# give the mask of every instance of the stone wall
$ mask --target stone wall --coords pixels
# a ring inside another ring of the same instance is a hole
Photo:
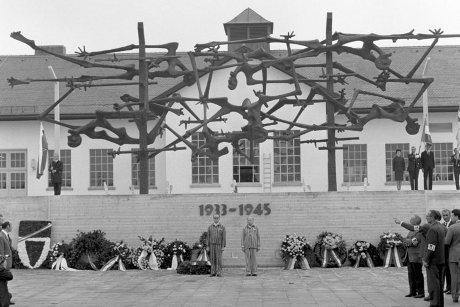
[[[252,206],[252,213],[260,230],[262,247],[259,257],[261,265],[281,265],[279,254],[279,244],[286,233],[304,234],[312,244],[317,236],[323,230],[341,233],[349,246],[358,239],[377,244],[379,236],[383,231],[398,231],[404,235],[408,233],[393,222],[393,217],[408,219],[412,213],[419,214],[425,222],[424,214],[427,210],[459,207],[459,194],[455,191],[396,191],[394,192],[353,192],[305,193],[237,194],[150,195],[104,196],[53,196],[13,198],[0,198],[0,213],[13,222],[13,245],[17,245],[17,228],[20,220],[49,220],[53,221],[52,236],[52,243],[61,240],[69,241],[76,234],[77,230],[86,231],[101,229],[107,233],[107,237],[112,240],[123,240],[134,247],[139,244],[138,235],[147,236],[151,234],[156,238],[164,237],[168,240],[180,239],[193,244],[211,222],[210,207],[215,212],[217,203],[223,215],[222,221],[227,231],[227,247],[224,253],[224,264],[234,266],[244,264],[244,257],[240,248],[240,238],[242,229],[246,222],[247,214]],[[227,212],[222,212],[225,204]]]

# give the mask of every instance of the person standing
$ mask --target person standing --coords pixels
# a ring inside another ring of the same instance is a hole
[[[13,279],[13,276],[9,269],[4,268],[4,261],[9,257],[3,256],[5,255],[0,255],[0,306],[5,307],[6,307],[10,306],[11,302],[10,301],[10,296],[7,284],[8,282],[9,281]]]
[[[460,210],[455,208],[452,212],[452,220],[454,224],[448,228],[445,240],[445,244],[449,247],[449,267],[451,275],[451,283],[450,287],[453,300],[453,302],[458,302],[459,297],[460,279],[460,220]]]
[[[53,161],[51,162],[49,167],[49,171],[51,178],[51,182],[53,186],[54,190],[54,195],[60,195],[61,193],[62,178],[63,166],[62,162],[59,160],[59,156],[58,153],[54,153],[53,157]]]
[[[2,230],[0,233],[0,256],[5,256],[6,258],[4,262],[3,261],[3,265],[6,270],[10,270],[12,267],[12,250],[11,239],[9,235],[12,229],[12,224],[8,221],[6,221],[1,224]],[[11,301],[12,295],[8,291],[9,300],[9,304],[13,305],[15,303]]]
[[[423,172],[424,178],[424,189],[427,190],[432,190],[433,170],[434,172],[435,166],[434,154],[431,150],[432,145],[430,143],[426,143],[425,147],[425,151],[422,152],[420,161]]]
[[[442,218],[440,212],[435,210],[430,210],[426,216],[428,222],[431,226],[426,237],[427,248],[423,260],[423,264],[426,269],[427,275],[427,283],[432,286],[428,286],[430,293],[428,299],[431,298],[430,306],[444,306],[443,295],[443,284],[444,282],[443,277],[445,261],[445,254],[444,256],[445,249],[444,245],[446,233],[446,228],[438,221]]]
[[[410,180],[411,190],[418,190],[418,180],[420,165],[420,159],[419,155],[415,153],[416,149],[416,147],[412,145],[411,152],[408,156],[408,164],[407,171],[409,172],[409,176]]]
[[[401,150],[397,148],[396,152],[396,156],[393,158],[392,167],[393,165],[393,170],[395,174],[395,179],[397,187],[397,191],[401,189],[401,184],[402,182],[405,169],[405,163],[404,159],[401,154]]]
[[[260,238],[258,228],[254,224],[254,217],[247,217],[247,224],[244,228],[242,234],[241,244],[242,250],[245,254],[246,268],[246,276],[257,276],[257,267],[256,254],[260,249]]]
[[[408,266],[408,278],[410,290],[409,294],[405,296],[407,297],[424,298],[425,294],[424,289],[424,278],[422,270],[422,252],[421,248],[423,244],[424,239],[422,234],[418,231],[409,231],[409,232],[404,242],[407,247]],[[417,226],[421,224],[421,219],[418,215],[414,215],[410,220],[411,225]]]
[[[225,228],[220,222],[220,216],[216,214],[213,217],[213,223],[208,227],[207,244],[208,249],[210,253],[211,269],[211,276],[215,276],[222,277],[222,253],[226,245],[226,233]]]
[[[445,275],[446,289],[443,291],[448,294],[451,294],[451,276],[449,266],[449,248],[447,245],[445,248],[445,262],[446,264],[444,277]],[[446,229],[446,232],[449,227],[455,223],[452,219],[450,210],[444,208],[441,212],[442,217],[441,222]]]
[[[455,148],[454,151],[454,155],[451,156],[451,163],[453,164],[454,178],[456,186],[456,190],[460,190],[459,178],[460,170],[460,156],[457,148]]]

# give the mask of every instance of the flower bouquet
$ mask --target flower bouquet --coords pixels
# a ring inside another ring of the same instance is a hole
[[[207,253],[206,249],[207,247],[207,232],[203,232],[198,242],[195,243],[192,248],[192,252],[191,261],[192,265],[196,265],[198,261],[199,262],[204,262],[208,265],[210,265],[210,262]]]
[[[189,246],[184,242],[177,240],[176,240],[167,245],[167,246],[165,250],[165,265],[170,265],[166,267],[168,269],[175,270],[180,262],[182,262],[185,260],[190,260],[191,252],[191,250]]]
[[[115,243],[115,244],[113,248],[116,254],[116,256],[110,259],[101,269],[101,271],[105,271],[109,270],[118,263],[118,269],[122,271],[126,271],[126,268],[124,263],[127,260],[130,253],[131,252],[126,243],[123,243],[123,241],[122,241]]]
[[[282,258],[286,263],[286,269],[291,270],[295,268],[297,262],[300,262],[300,268],[305,269],[310,269],[311,267],[309,262],[306,257],[312,254],[312,250],[310,245],[309,245],[305,236],[297,236],[296,234],[292,235],[288,234],[281,243],[281,254]]]
[[[346,247],[345,242],[340,234],[325,231],[318,235],[314,250],[317,256],[321,261],[321,267],[341,267],[345,261],[347,257],[347,251]]]
[[[405,254],[405,247],[403,243],[403,238],[400,233],[396,233],[386,232],[380,236],[380,242],[378,246],[379,252],[384,255],[383,260],[385,268],[393,265],[396,267],[402,267],[402,263],[401,256]]]
[[[70,246],[62,241],[63,242],[58,242],[54,244],[49,252],[48,257],[48,263],[50,264],[50,268],[56,270],[75,271],[75,269],[71,268],[69,268],[67,262],[66,258],[70,253]]]
[[[141,242],[141,246],[136,249],[131,251],[131,255],[129,258],[134,266],[142,270],[146,270],[149,269],[154,270],[158,270],[162,264],[164,260],[164,248],[165,250],[164,237],[160,240],[153,239],[152,235],[147,239],[141,236],[138,236]]]
[[[379,256],[376,247],[368,242],[364,241],[356,241],[351,248],[348,253],[348,258],[352,266],[356,268],[364,266],[368,266],[369,268],[373,268],[378,264]],[[377,260],[377,264],[376,263]]]

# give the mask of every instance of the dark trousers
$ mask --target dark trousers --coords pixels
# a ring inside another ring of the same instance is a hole
[[[450,269],[448,265],[446,265],[445,268],[445,273],[444,273],[446,286],[446,290],[451,290],[451,276]],[[447,260],[446,264],[449,263]]]
[[[221,275],[222,273],[222,245],[220,244],[210,244],[210,253],[211,271],[211,275]]]
[[[61,193],[61,183],[53,183],[54,193],[54,195],[60,195]]]
[[[459,178],[460,170],[456,171],[455,170],[454,168],[454,177],[456,186],[456,190],[460,190]]]
[[[432,298],[430,306],[444,306],[444,295],[443,291],[444,287],[444,264],[432,264],[426,269],[427,273],[427,280],[429,292],[429,296]]]
[[[408,278],[410,290],[410,294],[414,295],[419,294],[423,294],[424,296],[424,278],[422,270],[422,263],[410,262],[408,264]]]
[[[451,262],[450,261],[449,266],[452,276],[452,281],[451,285],[452,297],[454,300],[459,298],[459,290],[460,282],[459,278],[460,272],[460,263],[458,262]]]
[[[418,169],[414,171],[409,173],[410,180],[411,190],[418,190],[418,183],[419,169]]]
[[[433,169],[428,169],[424,171],[424,189],[427,190],[432,190],[432,185],[433,173]]]

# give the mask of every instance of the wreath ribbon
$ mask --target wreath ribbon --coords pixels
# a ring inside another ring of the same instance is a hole
[[[401,258],[398,251],[397,247],[393,246],[388,248],[387,249],[385,255],[384,267],[386,268],[393,264],[394,266],[399,268],[402,267],[401,262],[402,264]]]
[[[286,270],[293,270],[296,262],[299,261],[300,263],[301,268],[304,270],[311,269],[311,267],[308,261],[305,256],[302,256],[298,257],[293,257],[289,258],[289,259]]]
[[[361,254],[362,253],[358,254],[354,268],[358,268],[360,263],[361,258],[364,258],[366,261],[367,265],[369,268],[373,268],[374,266],[374,264],[368,252],[366,250],[365,255],[365,257],[362,257]]]
[[[158,270],[158,262],[156,257],[153,251],[152,251],[148,260],[148,268],[152,270]],[[146,270],[147,268],[142,265],[142,261],[147,258],[148,254],[149,253],[145,250],[143,250],[138,258],[137,263],[138,261],[138,267],[142,270]]]
[[[341,261],[337,255],[335,251],[335,249],[331,249],[325,248],[323,254],[322,267],[324,268],[327,266],[329,257],[332,257],[333,261],[337,263],[338,267],[341,267],[342,265]]]
[[[63,255],[61,255],[52,263],[51,268],[52,269],[56,270],[73,271],[78,271],[78,270],[73,268],[69,268],[66,260]]]
[[[196,261],[193,263],[195,266],[198,261],[206,262],[207,265],[211,265],[211,264],[208,258],[207,254],[206,249],[202,249],[200,252],[199,257],[198,255],[197,261]]]
[[[110,270],[118,261],[118,270],[122,271],[126,271],[126,269],[120,256],[118,255],[111,259],[102,267],[100,271],[105,271]]]

